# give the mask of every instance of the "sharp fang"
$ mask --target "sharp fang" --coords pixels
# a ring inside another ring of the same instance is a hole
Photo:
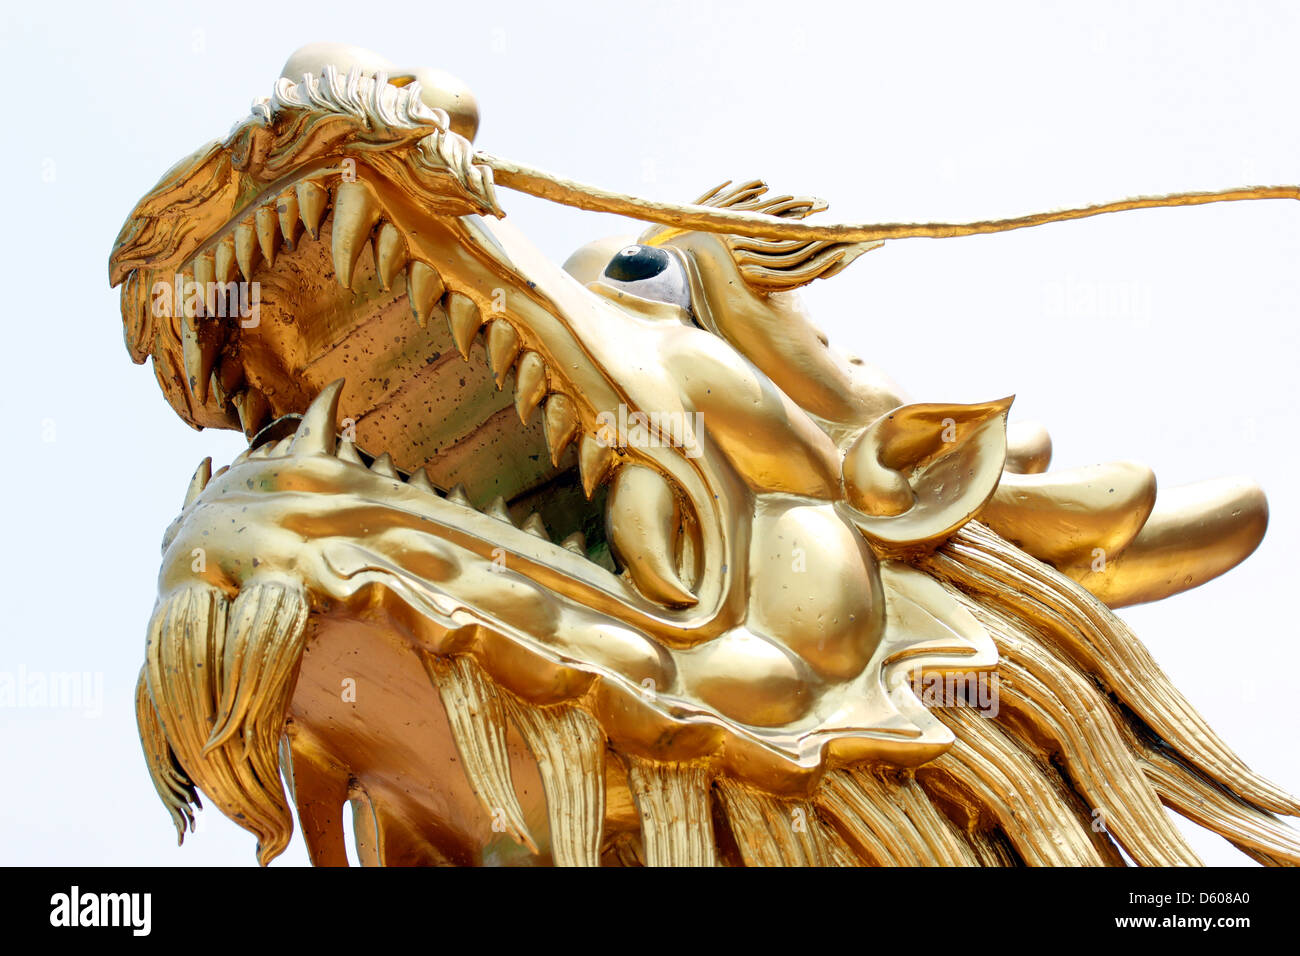
[[[527,423],[533,411],[546,393],[546,365],[538,353],[526,350],[518,363],[515,388],[516,392],[515,405],[521,422]]]
[[[197,316],[201,313],[202,309],[197,297],[192,292],[194,285],[193,267],[190,266],[183,270],[182,287],[185,293],[181,305],[181,317],[192,325]],[[182,321],[182,328],[186,323]]]
[[[510,323],[503,319],[497,319],[489,322],[486,342],[489,362],[497,389],[503,389],[505,378],[520,350],[519,336]]]
[[[498,495],[489,505],[485,511],[485,513],[500,520],[513,524],[513,522],[503,497]]]
[[[231,398],[236,408],[242,428],[247,438],[251,440],[264,425],[270,414],[270,409],[268,401],[260,391],[250,386],[240,393]]]
[[[575,436],[578,426],[578,419],[568,396],[556,393],[547,399],[544,410],[544,430],[552,464],[558,467],[559,460],[565,449]]]
[[[238,265],[236,259],[234,238],[228,235],[218,244],[215,255],[215,273],[217,281],[225,284],[234,280],[237,273]]]
[[[445,288],[440,276],[433,268],[422,262],[416,261],[411,263],[408,275],[408,296],[411,308],[420,327],[425,327],[436,303],[443,295]]]
[[[218,407],[225,409],[228,403],[229,395],[221,380],[222,367],[218,366],[213,369],[210,376],[209,385],[209,392]]]
[[[606,511],[607,533],[612,548],[639,589],[651,599],[670,606],[691,606],[698,601],[678,576],[675,546],[680,519],[677,499],[666,479],[656,471],[640,465],[625,465],[617,473],[610,493]]]
[[[197,499],[212,477],[212,457],[207,457],[200,462],[189,484],[182,509],[187,508]]]
[[[296,187],[296,197],[298,202],[300,218],[309,235],[314,240],[318,239],[320,227],[328,202],[328,191],[314,182],[301,182]]]
[[[241,273],[245,281],[251,282],[257,255],[257,240],[255,227],[253,221],[247,221],[236,226],[234,233],[234,242],[236,257]]]
[[[196,258],[193,265],[195,281],[199,291],[202,312],[209,315],[215,314],[215,304],[212,290],[215,279],[215,271],[214,258],[211,253],[205,253]]]
[[[354,443],[349,438],[343,438],[339,442],[336,452],[336,457],[352,464],[359,465],[364,467],[364,463],[357,451]]]
[[[276,208],[271,205],[265,205],[258,208],[255,214],[255,228],[260,250],[269,268],[273,266],[278,244],[279,232]]]
[[[373,462],[370,470],[375,473],[390,478],[400,479],[400,476],[392,461],[390,454],[385,452]]]
[[[582,556],[586,557],[586,544],[585,535],[580,531],[576,531],[565,538],[562,544],[564,548]]]
[[[332,239],[332,258],[336,278],[343,287],[351,289],[354,270],[361,253],[380,217],[380,207],[369,187],[359,180],[341,183],[336,194]]]
[[[544,540],[551,541],[550,536],[540,515],[535,512],[530,514],[521,526],[522,530],[534,535]]]
[[[338,420],[339,402],[344,380],[338,379],[323,388],[304,414],[294,435],[289,451],[290,455],[301,456],[316,454],[334,455],[337,445],[336,425]]]
[[[614,462],[613,452],[594,436],[584,435],[581,440],[579,451],[579,462],[582,485],[586,497],[590,499],[596,487],[600,485],[608,474]]]
[[[397,227],[391,223],[384,223],[380,229],[375,242],[375,256],[379,281],[382,289],[388,290],[399,272],[408,260],[405,241]]]
[[[295,191],[291,189],[281,194],[276,203],[276,211],[280,229],[286,249],[290,250],[294,248],[301,224],[298,199]]]
[[[468,359],[469,349],[483,321],[477,305],[472,300],[460,293],[451,293],[448,298],[447,309],[450,331],[459,351],[463,358]]]
[[[458,484],[447,494],[447,500],[458,505],[468,508],[473,509],[473,505],[467,494],[463,484]]]
[[[199,336],[199,326],[197,321],[189,320],[182,323],[182,356],[187,385],[190,393],[198,404],[202,405],[207,402],[210,380],[219,344],[215,339],[201,340]]]
[[[436,494],[436,490],[429,479],[425,470],[422,467],[411,474],[407,480],[407,484],[427,492]]]

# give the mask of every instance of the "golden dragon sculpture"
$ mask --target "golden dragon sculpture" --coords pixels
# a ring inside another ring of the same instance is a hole
[[[1298,196],[1294,186],[1154,197],[1003,221],[965,224],[815,224],[821,201],[768,194],[763,183],[724,184],[690,204],[657,203],[584,185],[476,150],[477,104],[459,80],[433,70],[404,70],[363,49],[318,44],[298,51],[248,118],[174,167],[130,214],[110,257],[131,357],[151,362],[167,401],[190,426],[243,429],[250,446],[219,471],[202,462],[169,529],[136,699],[140,732],[153,781],[182,839],[203,794],[256,837],[263,864],[286,848],[296,814],[313,863],[345,865],[344,807],[351,802],[360,861],[379,864],[727,865],[1161,865],[1199,862],[1163,807],[1216,831],[1263,864],[1300,862],[1300,837],[1278,819],[1300,803],[1248,769],[1205,723],[1111,609],[1195,587],[1245,559],[1263,536],[1268,506],[1250,481],[1216,481],[1158,494],[1151,470],[1128,462],[1050,473],[1050,439],[1040,426],[1006,424],[1010,398],[975,405],[913,404],[877,369],[831,346],[803,311],[797,291],[889,239],[986,233],[1132,208]],[[591,243],[558,268],[535,251],[502,215],[498,187],[646,221],[639,238]]]

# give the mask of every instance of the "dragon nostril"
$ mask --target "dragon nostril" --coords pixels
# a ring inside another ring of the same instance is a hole
[[[641,245],[632,245],[623,249],[611,259],[605,270],[605,276],[618,281],[631,282],[650,278],[661,273],[669,266],[670,258],[667,252],[653,247]]]

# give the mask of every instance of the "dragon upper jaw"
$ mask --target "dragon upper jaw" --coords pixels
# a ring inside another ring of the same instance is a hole
[[[341,421],[370,459],[385,456],[406,475],[424,470],[443,491],[463,484],[470,499],[528,518],[614,571],[613,550],[636,588],[620,582],[629,606],[689,607],[702,601],[715,613],[725,597],[729,556],[717,503],[735,498],[735,492],[719,494],[716,456],[669,447],[622,448],[598,424],[639,401],[614,385],[626,335],[639,323],[623,309],[597,299],[535,253],[510,228],[469,215],[442,217],[414,204],[391,172],[404,164],[387,157],[387,171],[351,157],[346,178],[317,161],[280,176],[233,210],[196,211],[196,220],[212,224],[190,260],[139,267],[142,284],[160,289],[149,305],[182,303],[180,314],[155,322],[153,352],[160,379],[176,410],[195,424],[231,424],[234,414],[257,443],[282,433],[265,422],[299,412],[337,374],[347,376]],[[220,295],[198,302],[175,296],[174,274],[182,284],[251,283],[258,312],[250,319]],[[681,407],[681,398],[661,387],[640,400],[650,408]],[[357,375],[358,354],[372,366]],[[471,361],[469,376],[453,352]]]

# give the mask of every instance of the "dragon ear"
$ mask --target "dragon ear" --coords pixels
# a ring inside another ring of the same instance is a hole
[[[1006,456],[1006,418],[1013,397],[973,405],[921,404],[901,406],[870,425],[847,450],[842,468],[848,515],[868,539],[888,550],[930,547],[942,541],[972,518],[990,498],[999,482]]]

